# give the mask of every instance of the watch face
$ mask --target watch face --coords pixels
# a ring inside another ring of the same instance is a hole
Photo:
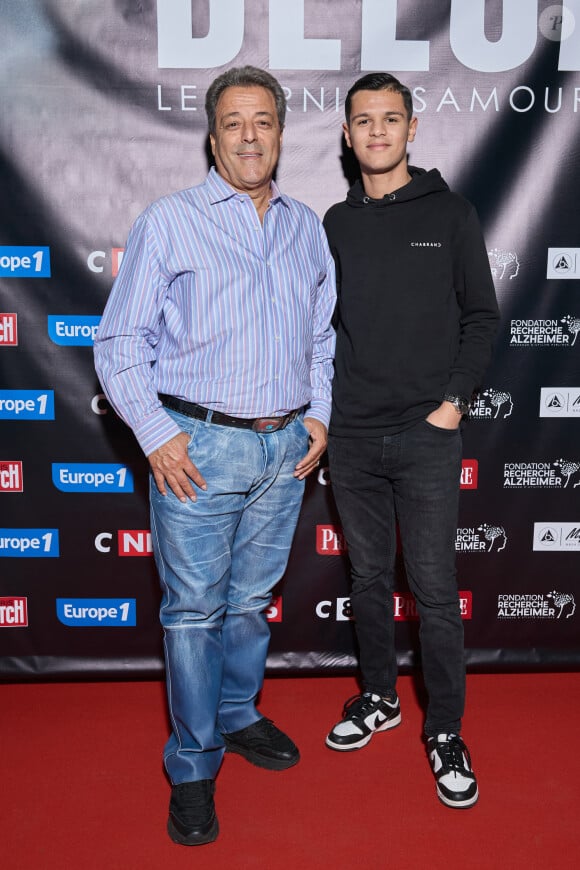
[[[457,411],[463,415],[468,413],[469,409],[469,402],[461,396],[456,396],[448,395],[443,398],[453,404]]]

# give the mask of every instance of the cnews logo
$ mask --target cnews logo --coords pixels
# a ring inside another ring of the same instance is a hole
[[[318,469],[317,481],[319,485],[326,486],[330,486],[331,484],[329,469],[328,465],[322,466]]]
[[[49,557],[54,558],[59,556],[59,533],[57,529],[18,529],[0,528],[0,557],[23,557],[30,558]]]
[[[91,400],[91,409],[94,414],[99,415],[105,415],[109,413],[111,407],[104,393],[99,393],[94,396]]]
[[[151,556],[153,552],[151,534],[149,530],[118,530],[117,535],[118,555],[123,557],[136,556]],[[111,543],[114,537],[111,532],[104,532],[98,534],[95,539],[95,546],[96,550],[102,553],[110,553],[112,548]]]
[[[92,251],[87,258],[87,263],[89,270],[95,273],[102,273],[104,270],[103,262],[107,262],[108,256],[105,251]],[[124,252],[124,248],[111,248],[111,273],[112,277],[116,277],[119,271]]]
[[[50,247],[0,246],[0,277],[15,278],[42,278],[51,276],[50,259]]]
[[[0,492],[23,492],[23,482],[22,461],[0,461]]]
[[[149,530],[118,530],[118,556],[150,556],[153,552],[151,534]]]
[[[0,390],[0,420],[54,420],[54,394],[52,390],[43,392],[32,390]]]
[[[58,345],[81,346],[93,346],[94,340],[101,317],[93,315],[79,316],[70,316],[48,315],[48,335],[53,342]]]
[[[18,345],[17,318],[17,313],[0,313],[0,346],[14,346]]]
[[[28,626],[27,598],[23,597],[0,597],[0,628],[24,627]]]
[[[136,627],[136,599],[66,599],[60,598],[56,600],[57,610],[57,617],[62,624],[75,627]]]
[[[52,480],[55,487],[63,492],[101,492],[109,493],[114,492],[133,493],[133,477],[131,471],[125,466],[117,464],[79,463],[71,463],[67,464],[53,463],[52,468]]]

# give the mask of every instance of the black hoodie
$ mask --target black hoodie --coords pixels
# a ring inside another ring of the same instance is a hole
[[[451,192],[438,171],[409,167],[411,182],[380,200],[367,197],[359,180],[351,188],[345,201],[331,207],[323,220],[337,268],[338,299],[336,316],[337,340],[330,432],[335,435],[391,435],[414,424],[438,407],[446,393],[470,398],[488,365],[499,316],[487,253],[475,208],[461,196]]]

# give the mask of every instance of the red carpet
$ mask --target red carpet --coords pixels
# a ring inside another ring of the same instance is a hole
[[[227,755],[217,782],[216,803],[222,832],[214,844],[192,848],[173,845],[165,833],[169,788],[162,771],[160,753],[167,731],[162,683],[0,684],[2,767],[1,796],[1,866],[6,870],[135,870],[192,868],[335,870],[446,868],[576,870],[580,865],[580,761],[577,738],[580,715],[579,674],[480,675],[468,677],[468,712],[463,729],[480,783],[480,803],[463,812],[440,805],[420,739],[422,717],[410,676],[399,679],[403,725],[376,737],[366,749],[343,755],[324,748],[324,735],[339,714],[342,702],[357,689],[351,678],[268,678],[260,709],[294,737],[303,754],[299,766],[279,774],[252,767],[240,757]]]

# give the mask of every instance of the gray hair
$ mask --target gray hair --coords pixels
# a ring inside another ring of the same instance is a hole
[[[242,67],[229,69],[214,80],[210,85],[206,95],[205,106],[208,122],[209,132],[215,135],[216,119],[216,110],[219,99],[224,90],[230,87],[264,87],[272,93],[275,103],[280,130],[284,128],[286,109],[286,98],[283,90],[276,78],[264,70],[249,65]]]

